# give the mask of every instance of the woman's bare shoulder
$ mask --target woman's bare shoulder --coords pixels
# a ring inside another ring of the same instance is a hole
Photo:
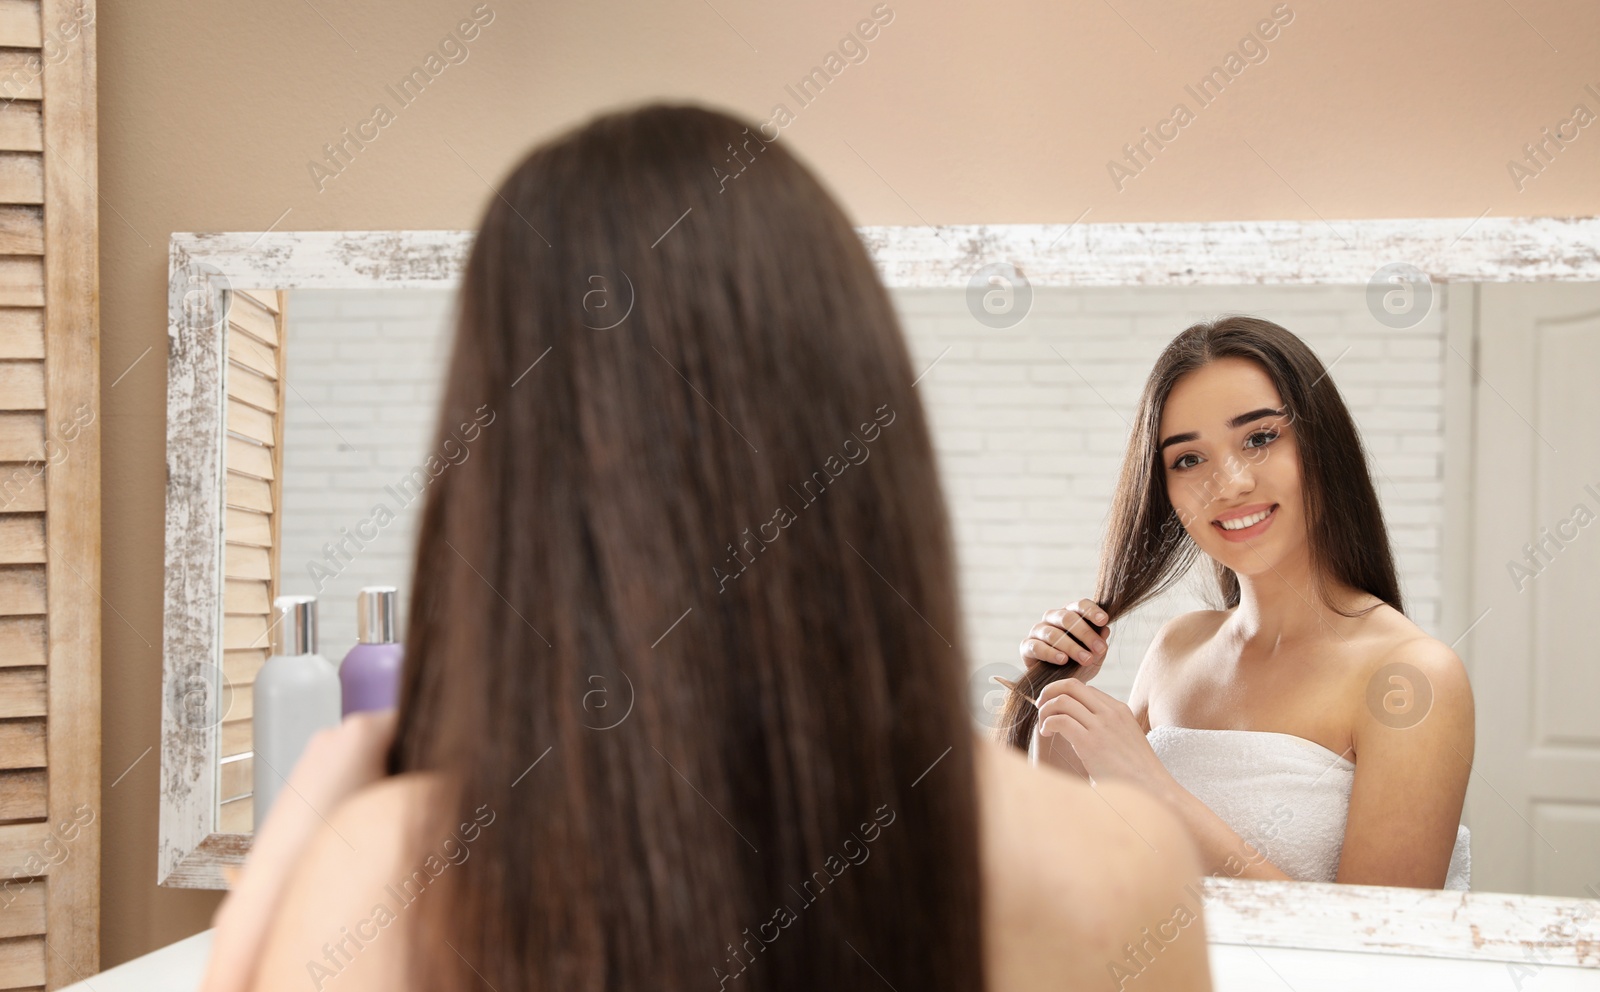
[[[1214,638],[1231,613],[1226,610],[1196,610],[1175,615],[1163,624],[1152,639],[1149,653],[1159,660],[1181,660]]]
[[[976,758],[982,838],[980,862],[985,880],[985,911],[992,983],[999,992],[1085,986],[1136,974],[1143,989],[1190,990],[1210,989],[1196,849],[1179,821],[1158,800],[1134,786],[1113,782],[1092,785],[1055,770],[1032,767],[1020,751],[983,739]]]
[[[406,938],[394,934],[406,926],[405,892],[397,896],[395,890],[417,865],[410,827],[419,813],[429,808],[439,784],[432,775],[410,773],[383,779],[356,792],[333,809],[290,877],[266,939],[254,990],[301,988],[309,981],[319,989],[335,976],[342,991],[404,989]]]
[[[1198,610],[1175,615],[1164,623],[1152,638],[1136,672],[1127,702],[1148,731],[1149,723],[1148,714],[1153,692],[1168,681],[1184,662],[1212,640],[1229,615],[1228,611],[1212,610]]]

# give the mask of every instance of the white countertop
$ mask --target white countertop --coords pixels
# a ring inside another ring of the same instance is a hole
[[[65,987],[58,992],[174,992],[198,989],[210,951],[213,931],[208,929],[192,936],[97,974],[86,980]]]
[[[1296,992],[1344,992],[1358,988],[1363,990],[1449,988],[1458,992],[1501,992],[1517,986],[1538,992],[1597,992],[1600,988],[1600,969],[1529,965],[1380,954],[1282,948],[1262,948],[1213,942],[1210,951],[1215,992],[1291,988]],[[207,930],[68,987],[60,992],[173,992],[198,988],[210,948],[212,931]]]

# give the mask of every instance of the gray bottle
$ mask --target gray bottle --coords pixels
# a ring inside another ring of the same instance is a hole
[[[317,653],[317,600],[311,596],[279,596],[274,602],[271,655],[257,674],[254,685],[253,732],[253,809],[255,829],[259,831],[283,786],[316,730],[338,726],[341,720],[341,686],[335,667]]]

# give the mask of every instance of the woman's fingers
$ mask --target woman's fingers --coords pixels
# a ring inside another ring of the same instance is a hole
[[[1105,612],[1094,601],[1083,599],[1074,604],[1046,613],[1040,622],[1033,627],[1021,642],[1019,652],[1026,666],[1031,668],[1040,663],[1059,665],[1072,661],[1095,670],[1107,657],[1109,629]]]
[[[1083,728],[1082,722],[1076,717],[1070,714],[1055,714],[1040,721],[1038,725],[1038,735],[1043,738],[1053,737],[1059,735],[1070,742],[1075,733]]]
[[[1071,660],[1085,663],[1090,657],[1089,652],[1058,628],[1046,623],[1040,623],[1030,630],[1021,647],[1022,656],[1030,665],[1037,661],[1061,666]]]
[[[1076,678],[1065,678],[1049,684],[1040,692],[1038,702],[1038,716],[1042,734],[1049,735],[1043,728],[1050,727],[1052,733],[1061,726],[1060,720],[1051,723],[1051,717],[1067,717],[1077,724],[1087,726],[1096,713],[1097,698],[1090,693],[1097,692]]]
[[[1087,617],[1095,615],[1082,613],[1075,607],[1070,606],[1046,613],[1039,626],[1050,626],[1085,647],[1098,658],[1103,658],[1108,650],[1106,636],[1110,627],[1095,624]]]
[[[1102,716],[1120,706],[1126,706],[1122,701],[1076,677],[1069,677],[1050,683],[1040,691],[1038,701],[1041,713],[1048,704],[1063,698],[1071,702],[1059,702],[1060,711],[1081,712],[1086,716]]]

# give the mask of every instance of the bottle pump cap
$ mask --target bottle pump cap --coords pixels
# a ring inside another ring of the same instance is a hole
[[[317,649],[317,597],[306,595],[286,595],[277,597],[274,601],[274,611],[271,639],[273,654],[287,656],[315,654]]]
[[[358,639],[360,643],[393,643],[396,639],[396,608],[397,588],[392,586],[369,586],[361,589],[358,595]]]

